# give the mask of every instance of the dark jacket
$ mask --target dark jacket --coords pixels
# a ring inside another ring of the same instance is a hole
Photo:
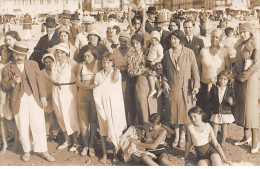
[[[36,46],[37,47],[35,47],[33,52],[29,58],[31,60],[33,60],[37,62],[41,70],[45,67],[41,60],[42,60],[43,55],[47,53],[47,49],[50,48],[51,48],[56,45],[59,44],[59,39],[57,31],[55,31],[53,35],[51,40],[49,42],[48,37],[48,35],[47,34],[41,37]]]
[[[230,87],[227,87],[225,92],[224,95],[222,102],[220,104],[219,101],[218,88],[214,85],[213,85],[209,93],[208,91],[206,96],[209,101],[208,106],[209,104],[210,110],[211,110],[213,114],[219,114],[217,113],[224,114],[231,114],[231,108],[233,105],[230,105],[228,102],[228,98],[232,96],[234,106],[236,104],[236,100],[234,92],[234,89]]]
[[[204,49],[204,41],[202,39],[195,36],[194,35],[191,43],[191,46],[189,43],[186,37],[184,39],[183,43],[185,47],[192,49],[195,55],[197,62],[198,62],[200,52],[203,47]]]
[[[145,31],[150,34],[151,32],[155,30],[154,26],[151,25],[149,21],[146,21],[145,26]]]

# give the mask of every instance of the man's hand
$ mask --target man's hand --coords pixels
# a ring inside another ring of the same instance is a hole
[[[47,102],[46,98],[41,98],[40,104],[41,102],[41,106],[43,109],[47,106]]]
[[[165,93],[169,94],[170,90],[170,88],[167,82],[165,81],[163,84],[163,88],[165,92]]]
[[[14,82],[17,84],[21,83],[21,79],[19,75],[15,75],[13,78]]]

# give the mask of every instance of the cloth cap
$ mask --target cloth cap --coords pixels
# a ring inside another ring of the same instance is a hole
[[[65,32],[69,34],[70,34],[70,33],[67,27],[65,26],[61,26],[58,30],[58,34],[59,36],[61,32]]]
[[[69,54],[69,49],[68,45],[64,43],[59,43],[61,44],[56,45],[54,49],[56,49],[53,51],[60,50],[61,50],[68,54]]]
[[[129,40],[131,39],[130,34],[126,32],[120,32],[119,37],[120,38],[125,38]]]
[[[44,65],[44,59],[47,57],[51,57],[55,62],[55,58],[54,55],[50,53],[47,53],[43,55],[42,60],[41,60]]]
[[[159,32],[157,31],[152,31],[150,35],[151,40],[154,36],[155,39],[156,37],[159,42],[160,42],[161,37]]]
[[[241,23],[239,27],[239,29],[243,29],[253,34],[254,32],[254,30],[252,26],[249,22],[244,22],[246,23]]]
[[[28,54],[29,49],[28,45],[24,42],[19,41],[14,43],[14,47],[13,48],[9,47],[9,49],[15,52],[22,54]]]
[[[94,23],[96,21],[93,17],[89,16],[84,16],[82,19],[82,23]]]

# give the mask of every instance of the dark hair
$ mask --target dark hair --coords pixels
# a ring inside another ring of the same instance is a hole
[[[192,19],[188,19],[184,21],[183,24],[184,25],[186,23],[191,22],[194,27],[195,25],[195,21]]]
[[[134,16],[131,21],[134,26],[136,24],[136,20],[140,20],[140,23],[142,23],[142,17],[138,16]]]
[[[103,57],[101,61],[104,62],[102,61],[106,60],[110,61],[114,63],[114,58],[113,53],[107,52],[106,52]]]
[[[133,40],[135,40],[141,43],[142,47],[144,44],[144,37],[143,36],[136,33],[131,37],[131,44]]]
[[[120,27],[116,25],[115,25],[111,28],[116,29],[116,34],[119,34],[121,31]],[[107,30],[106,33],[108,30],[107,28]]]
[[[193,113],[197,114],[203,116],[201,117],[205,116],[205,114],[202,109],[198,106],[194,107],[193,107],[189,110],[188,115],[190,118],[190,114]]]
[[[18,33],[16,32],[18,31],[9,31],[4,35],[7,36],[8,35],[12,37],[18,41],[21,41],[21,39]]]
[[[54,59],[50,56],[46,56],[43,60],[45,63],[45,59],[48,58],[52,60],[54,63]]]
[[[179,30],[180,28],[180,24],[179,20],[175,19],[172,19],[170,22],[170,23],[168,27],[169,30],[172,31],[171,28],[171,26],[170,26],[172,22],[174,22],[178,28]]]
[[[183,43],[185,36],[185,35],[182,30],[176,30],[172,32],[169,37],[170,37],[170,41],[172,36],[178,37],[177,38],[181,41],[179,42]]]
[[[232,27],[229,27],[225,28],[224,32],[225,30],[225,35],[227,36],[232,32],[234,32],[234,29]]]
[[[96,60],[98,53],[98,52],[96,48],[92,46],[86,46],[85,50],[84,48],[83,57],[85,52],[89,52],[92,53],[92,54]]]
[[[229,70],[225,70],[227,69],[223,70],[217,75],[217,83],[218,85],[218,81],[220,77],[221,76],[226,76],[227,77],[229,82],[233,80],[233,75],[231,71]]]
[[[101,39],[98,35],[94,34],[89,34],[88,33],[87,38],[90,39],[89,37],[92,35],[93,36],[94,35],[98,37],[98,42],[97,42],[98,44],[101,40]]]
[[[156,113],[155,113],[149,116],[149,122],[153,124],[158,124],[156,125],[160,124],[161,120],[161,118],[160,114]]]

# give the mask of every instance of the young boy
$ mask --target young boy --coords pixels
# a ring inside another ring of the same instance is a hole
[[[150,37],[151,41],[151,45],[147,58],[147,66],[149,70],[149,75],[148,77],[151,89],[150,93],[149,93],[148,97],[152,97],[157,92],[155,88],[155,86],[156,86],[158,90],[157,97],[159,97],[162,93],[162,91],[160,83],[158,77],[160,77],[160,74],[162,74],[162,66],[161,61],[163,58],[163,48],[161,44],[160,43],[160,33],[157,31],[152,31]]]

